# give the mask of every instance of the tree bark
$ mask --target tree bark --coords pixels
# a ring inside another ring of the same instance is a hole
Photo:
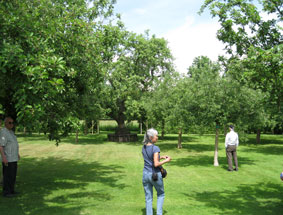
[[[86,119],[85,120],[84,134],[87,135],[88,133],[88,123]]]
[[[76,133],[76,138],[75,142],[78,143],[78,136],[79,132],[77,128]]]
[[[259,128],[257,131],[257,135],[256,140],[257,144],[260,144],[260,142],[261,130]]]
[[[181,149],[182,147],[182,128],[179,128],[178,141],[178,149]]]
[[[226,136],[227,132],[227,127],[228,126],[224,125],[224,136]]]
[[[99,119],[97,122],[97,132],[99,135],[100,131],[99,121]]]
[[[94,120],[92,120],[91,133],[94,134]]]
[[[165,133],[164,129],[162,127],[161,137],[162,141],[164,139]]]
[[[142,134],[143,130],[142,125],[142,121],[140,124],[140,134]]]
[[[163,140],[164,139],[165,131],[165,122],[166,121],[162,120],[162,126],[161,139]]]
[[[219,129],[217,125],[216,127],[216,131],[215,140],[215,144],[214,159],[214,166],[219,166],[218,157],[218,151],[219,137]]]
[[[130,131],[126,128],[125,124],[125,120],[124,116],[122,116],[117,119],[116,120],[116,121],[118,125],[118,127],[116,131],[116,134],[130,134]]]

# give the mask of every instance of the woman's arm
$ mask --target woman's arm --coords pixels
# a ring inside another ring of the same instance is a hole
[[[160,158],[165,160],[160,161],[159,158],[159,154],[160,153],[156,152],[153,157],[154,159],[154,166],[156,167],[161,166],[166,163],[171,161],[171,158],[168,156],[163,156]]]

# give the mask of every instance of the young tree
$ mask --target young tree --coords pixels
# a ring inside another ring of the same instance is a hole
[[[193,64],[189,69],[189,76],[192,81],[189,86],[192,92],[192,97],[189,105],[191,114],[192,112],[196,124],[203,126],[201,127],[215,128],[215,142],[214,165],[218,166],[218,144],[219,127],[227,124],[228,122],[232,122],[242,129],[248,129],[251,124],[258,123],[260,119],[260,114],[264,113],[263,107],[261,101],[262,95],[260,90],[257,91],[241,85],[240,83],[232,79],[228,76],[220,76],[221,69],[219,63],[213,62],[206,57],[199,57],[194,60]]]
[[[278,127],[282,127],[282,114],[281,105],[283,97],[282,88],[282,64],[282,39],[283,41],[282,28],[283,2],[278,0],[272,1],[267,0],[259,1],[255,5],[252,1],[244,0],[206,0],[200,11],[201,12],[208,7],[213,17],[217,17],[221,27],[218,31],[217,38],[226,44],[226,51],[232,55],[228,64],[232,69],[227,70],[234,79],[239,80],[242,84],[246,84],[254,89],[262,89],[266,94],[265,105],[270,117],[270,123],[274,122]]]
[[[195,118],[193,111],[192,113],[192,108],[191,103],[193,100],[193,92],[190,87],[192,83],[192,81],[188,79],[184,78],[181,78],[175,85],[175,87],[170,88],[170,94],[168,98],[166,99],[169,99],[170,105],[168,105],[166,120],[167,124],[172,128],[178,129],[178,149],[182,148],[182,136],[183,132],[188,130],[193,124],[195,120],[194,116]]]

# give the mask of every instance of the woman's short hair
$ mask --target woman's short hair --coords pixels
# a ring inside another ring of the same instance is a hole
[[[143,144],[145,145],[150,142],[151,144],[151,140],[154,136],[158,135],[158,131],[155,129],[153,128],[149,128],[151,129],[148,129],[144,135],[144,137]]]

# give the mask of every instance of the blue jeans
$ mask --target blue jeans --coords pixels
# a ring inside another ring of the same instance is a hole
[[[158,179],[157,181],[153,181],[152,178],[152,173],[150,172],[143,171],[143,185],[145,193],[146,209],[146,215],[153,215],[152,203],[153,199],[153,186],[154,186],[157,192],[157,215],[162,215],[162,211],[165,194],[164,191],[163,179],[160,172],[156,174],[158,174]]]

